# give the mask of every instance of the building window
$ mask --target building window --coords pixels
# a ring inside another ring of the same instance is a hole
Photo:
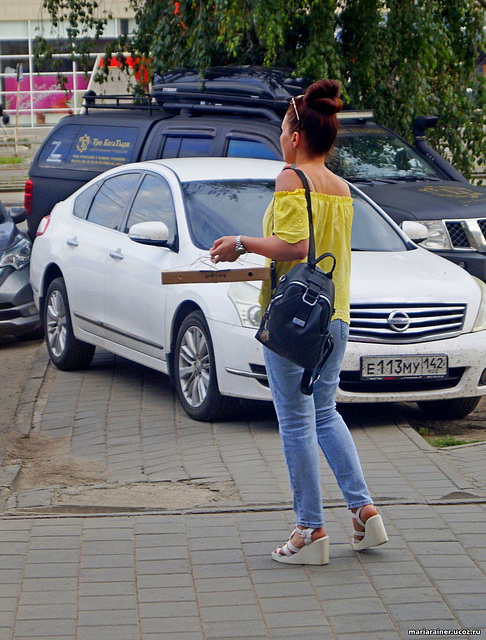
[[[11,125],[28,126],[53,125],[62,117],[76,111],[82,106],[83,96],[89,84],[91,73],[86,74],[72,61],[66,57],[66,41],[45,22],[25,20],[0,22],[0,102],[9,115]],[[67,80],[67,92],[57,87],[57,72],[47,63],[35,63],[33,54],[34,40],[40,34],[56,44],[56,57],[63,61],[62,71]],[[106,43],[119,35],[121,30],[127,33],[133,26],[132,20],[109,20],[104,38],[100,39],[91,57],[94,65],[99,52],[103,51]]]

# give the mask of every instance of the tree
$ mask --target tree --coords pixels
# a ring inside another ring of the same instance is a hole
[[[325,0],[179,0],[128,0],[134,12],[137,29],[131,39],[123,38],[110,45],[109,55],[128,50],[140,60],[151,60],[154,72],[183,67],[201,69],[214,65],[237,64],[258,64],[294,67],[296,73],[313,79],[326,76],[341,79],[346,100],[355,107],[375,109],[377,120],[411,139],[413,118],[421,114],[439,115],[439,126],[431,134],[431,141],[441,150],[451,154],[453,163],[467,175],[486,159],[486,143],[484,133],[484,79],[476,73],[476,63],[481,50],[485,48],[483,32],[486,0]],[[66,26],[71,54],[81,66],[86,64],[86,54],[103,31],[109,14],[103,10],[102,0],[42,0],[56,26]],[[39,38],[37,52],[44,57],[52,54],[48,41]]]
[[[342,47],[345,77],[350,78],[348,91],[356,107],[373,107],[378,120],[410,139],[412,119],[421,114],[433,114],[439,116],[438,128],[430,134],[431,141],[441,151],[450,154],[456,167],[469,176],[476,163],[484,164],[486,148],[484,140],[484,80],[476,73],[476,64],[483,42],[484,10],[476,0],[453,2],[446,0],[389,0],[385,3],[380,0],[349,0],[339,18],[342,28]],[[364,19],[357,16],[366,16],[370,23],[365,30],[359,28]],[[359,37],[365,32],[366,38]]]

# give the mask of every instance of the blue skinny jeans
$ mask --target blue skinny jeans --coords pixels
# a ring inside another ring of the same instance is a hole
[[[303,369],[264,347],[264,354],[269,382],[278,419],[280,433],[289,473],[297,524],[305,527],[318,528],[324,525],[321,491],[319,445],[337,481],[349,509],[372,503],[354,441],[346,424],[336,409],[335,398],[339,381],[339,376],[349,331],[349,326],[341,320],[332,320],[330,329],[334,340],[333,352],[322,369],[320,379],[315,383],[313,396],[303,395],[299,389]]]

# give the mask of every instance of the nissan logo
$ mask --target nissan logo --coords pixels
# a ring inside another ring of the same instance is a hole
[[[403,332],[407,330],[410,326],[411,320],[407,313],[403,312],[404,311],[394,310],[388,317],[387,322],[390,328],[394,331],[399,332]]]

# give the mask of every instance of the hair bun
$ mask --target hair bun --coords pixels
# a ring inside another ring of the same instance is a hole
[[[342,110],[343,106],[343,101],[339,98],[340,90],[340,85],[337,81],[328,79],[322,79],[309,86],[304,96],[304,101],[307,106],[325,115],[332,115]]]

